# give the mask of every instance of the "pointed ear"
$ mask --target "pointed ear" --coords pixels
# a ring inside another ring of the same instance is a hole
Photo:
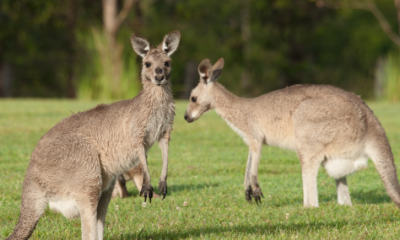
[[[212,66],[209,59],[205,59],[199,64],[198,69],[198,70],[200,77],[200,82],[202,82],[206,84],[209,82],[212,74]]]
[[[221,58],[213,65],[212,70],[212,75],[210,81],[211,81],[215,82],[220,76],[222,74],[222,70],[224,66],[224,60],[225,59]]]
[[[149,51],[150,49],[150,45],[147,39],[141,36],[136,34],[132,34],[131,37],[131,43],[134,50],[137,54],[143,58]]]
[[[162,44],[162,50],[169,56],[177,50],[180,40],[181,35],[179,31],[176,30],[164,36],[164,38]]]

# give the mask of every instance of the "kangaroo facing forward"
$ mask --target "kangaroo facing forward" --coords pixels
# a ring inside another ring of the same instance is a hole
[[[174,103],[170,88],[171,62],[169,57],[179,46],[180,34],[177,30],[166,35],[161,45],[156,48],[151,48],[149,42],[144,38],[138,35],[132,34],[131,41],[134,51],[143,58],[142,77],[143,90],[135,98],[106,105],[100,105],[92,109],[71,116],[63,120],[47,132],[40,140],[32,154],[23,184],[20,216],[16,227],[8,239],[28,239],[34,230],[39,219],[48,203],[50,208],[60,212],[68,218],[81,217],[82,239],[103,239],[104,224],[108,206],[117,176],[135,166],[141,163],[143,170],[143,184],[140,195],[144,194],[145,202],[147,197],[151,200],[153,193],[147,164],[146,153],[153,144],[158,140],[162,153],[163,166],[159,184],[160,193],[165,197],[167,189],[168,146],[174,115]]]
[[[241,136],[249,147],[249,152],[244,182],[246,199],[252,203],[252,196],[256,202],[261,202],[262,193],[258,181],[258,168],[262,144],[276,146],[296,151],[300,160],[302,171],[304,207],[318,207],[317,177],[319,166],[323,165],[329,175],[336,180],[338,204],[351,205],[350,195],[345,177],[367,166],[368,157],[373,161],[383,181],[388,194],[395,204],[400,208],[400,186],[398,180],[392,152],[384,130],[375,115],[361,99],[354,94],[332,86],[320,85],[297,85],[274,91],[256,98],[241,98],[232,94],[216,81],[221,74],[224,62],[221,57],[213,67],[208,59],[203,60],[198,67],[200,81],[197,87],[191,93],[190,102],[184,117],[189,123],[194,121],[207,111],[213,109],[227,122],[229,126]]]

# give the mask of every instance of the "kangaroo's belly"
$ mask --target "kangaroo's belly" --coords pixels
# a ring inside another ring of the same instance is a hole
[[[80,212],[76,202],[74,199],[59,199],[55,200],[51,200],[49,201],[49,205],[50,209],[56,212],[62,213],[66,218],[71,219],[76,218],[80,216]]]
[[[338,179],[352,174],[357,171],[362,169],[367,168],[368,158],[365,156],[360,156],[360,157],[353,159],[333,158],[325,160],[322,164],[326,170],[329,176],[334,177],[332,178]]]

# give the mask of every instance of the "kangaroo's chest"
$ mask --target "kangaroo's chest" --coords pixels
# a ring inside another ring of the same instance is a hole
[[[175,113],[174,102],[165,103],[152,109],[149,119],[147,123],[144,142],[146,149],[148,149],[165,134],[166,131],[172,129],[173,120]]]

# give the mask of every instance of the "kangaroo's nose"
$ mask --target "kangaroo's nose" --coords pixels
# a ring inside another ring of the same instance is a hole
[[[163,69],[161,68],[156,68],[155,71],[156,74],[162,74],[163,73]]]
[[[188,117],[186,113],[184,116],[185,121],[186,120],[187,120]]]

